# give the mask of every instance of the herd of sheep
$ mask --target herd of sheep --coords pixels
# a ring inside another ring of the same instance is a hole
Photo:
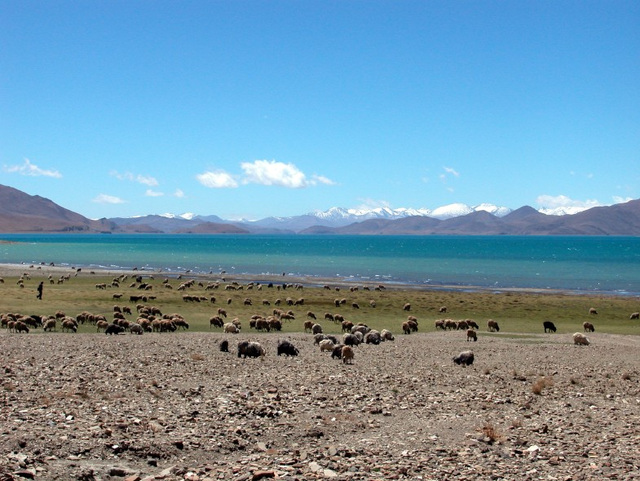
[[[30,329],[41,328],[47,332],[56,331],[77,332],[80,324],[89,324],[95,326],[97,332],[103,332],[109,335],[117,335],[125,332],[140,335],[146,332],[166,333],[189,328],[188,322],[179,313],[165,314],[157,307],[145,304],[156,297],[146,294],[129,296],[129,301],[136,304],[135,322],[126,319],[125,315],[133,315],[131,306],[113,306],[113,319],[109,321],[105,315],[96,315],[85,311],[73,318],[60,311],[48,316],[28,315],[13,313],[0,314],[1,326],[14,333],[28,333]],[[348,320],[342,314],[324,313],[324,320],[340,325],[342,337],[323,333],[323,328],[312,311],[307,311],[303,330],[313,335],[314,342],[322,352],[331,352],[331,357],[340,359],[345,363],[352,363],[354,359],[354,348],[363,343],[376,345],[394,339],[394,335],[387,329],[375,330],[363,323],[354,323]],[[284,322],[296,319],[293,310],[280,309],[280,305],[295,306],[304,306],[304,298],[288,298],[273,301],[275,307],[269,316],[255,315],[249,319],[249,328],[258,331],[281,331]],[[437,319],[435,323],[436,330],[466,332],[466,341],[477,342],[479,326],[474,320]],[[227,320],[227,311],[221,307],[209,321],[210,328],[219,328],[226,334],[237,334],[242,332],[242,322],[237,318]],[[237,343],[237,357],[261,357],[265,355],[265,349],[257,342],[243,340]],[[410,314],[399,327],[406,336],[419,330],[418,318]],[[298,356],[299,350],[288,341],[279,341],[277,349],[277,355]],[[456,364],[467,366],[474,363],[474,352],[464,350],[452,359]],[[181,298],[186,303],[200,302],[215,303],[216,297],[185,294]],[[251,283],[245,286],[235,282],[225,286],[224,290],[262,289],[263,285]],[[117,287],[128,278],[123,275],[109,283],[96,284],[96,290]],[[152,291],[152,285],[139,278],[128,287],[144,291]],[[577,331],[573,336],[575,345],[590,345],[590,340],[583,334]],[[543,321],[544,333],[556,333],[557,329],[552,321]],[[488,332],[500,332],[498,321],[488,319],[487,327]],[[182,292],[195,286],[194,279],[181,283],[177,289]],[[198,284],[207,291],[220,288],[220,283]],[[594,332],[596,327],[590,322],[583,322],[583,332]],[[229,351],[229,341],[225,339],[220,344],[220,351]],[[335,306],[339,307],[347,303],[346,299],[335,299]],[[302,285],[289,285],[289,290],[302,290]],[[411,303],[406,303],[401,307],[405,311],[411,311]],[[252,306],[252,300],[248,297],[242,302],[246,306]],[[640,319],[640,313],[634,311],[629,318]],[[173,289],[166,278],[162,284],[165,288]],[[438,313],[447,313],[447,306],[438,308]],[[272,301],[262,300],[262,306],[270,306]],[[588,315],[597,315],[597,309],[591,308]],[[359,305],[353,301],[351,308],[360,309]],[[113,299],[120,299],[123,294],[114,294]],[[375,290],[383,290],[384,286],[378,286]],[[375,308],[375,301],[371,301],[370,306]],[[288,286],[276,286],[278,290]],[[18,282],[23,286],[23,278]]]

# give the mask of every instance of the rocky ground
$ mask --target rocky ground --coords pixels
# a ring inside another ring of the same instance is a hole
[[[231,339],[232,353],[217,350],[223,334],[185,333],[108,336],[101,334],[16,334],[0,331],[0,480],[34,479],[39,480],[254,480],[274,478],[285,480],[335,479],[340,480],[496,479],[525,480],[640,479],[640,337],[591,334],[592,346],[573,346],[570,335],[491,335],[481,332],[477,343],[467,343],[461,332],[399,335],[394,342],[357,347],[353,365],[344,365],[314,345],[310,334],[287,336],[301,351],[297,358],[277,357],[276,344],[282,335],[243,333]],[[263,359],[239,359],[233,351],[238,340],[259,340],[268,353]],[[452,356],[469,347],[475,352],[475,365],[467,368],[453,365]]]

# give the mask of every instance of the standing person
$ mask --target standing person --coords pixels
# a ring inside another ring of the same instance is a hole
[[[37,298],[37,299],[42,300],[43,288],[43,282],[40,282],[40,283],[37,288],[37,293],[38,291]]]

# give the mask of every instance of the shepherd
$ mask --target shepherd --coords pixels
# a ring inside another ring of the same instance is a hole
[[[38,291],[37,298],[37,299],[42,300],[43,288],[44,283],[42,282],[40,282],[37,288],[37,293]]]

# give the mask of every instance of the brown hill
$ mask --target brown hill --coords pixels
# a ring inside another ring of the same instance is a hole
[[[114,224],[105,219],[94,221],[60,206],[48,199],[35,195],[30,195],[11,187],[0,185],[0,231],[8,233],[13,232],[100,232],[113,230]]]

